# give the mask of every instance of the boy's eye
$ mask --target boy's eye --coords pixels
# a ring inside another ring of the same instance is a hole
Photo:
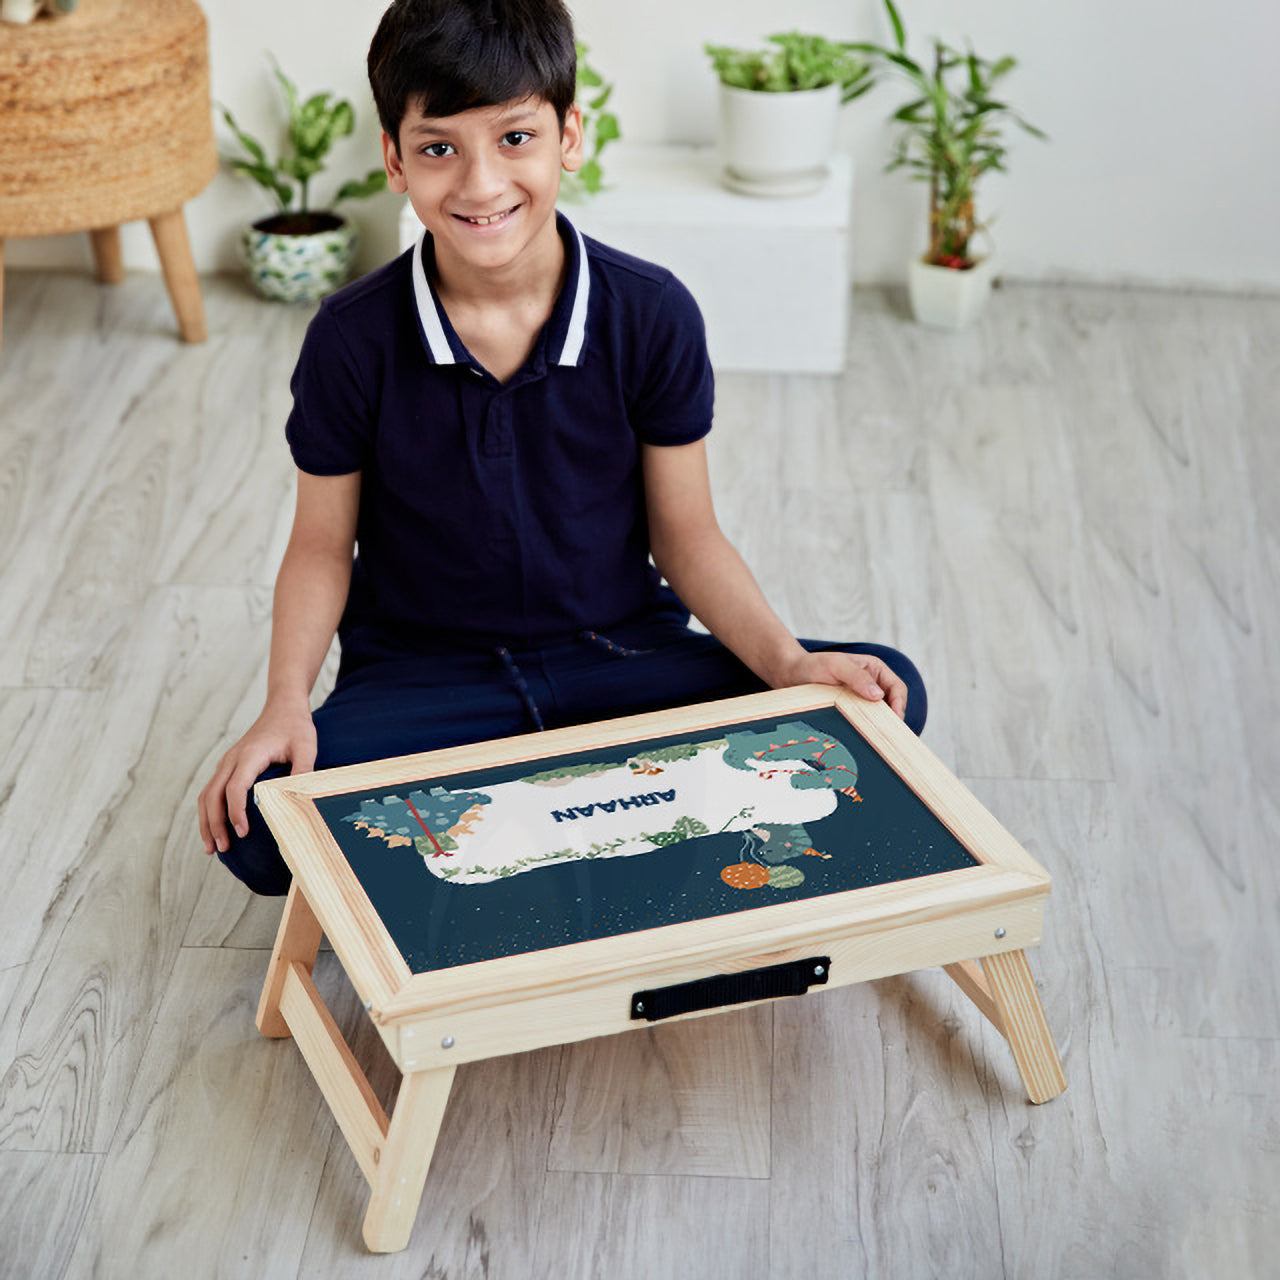
[[[424,154],[434,158],[443,158],[453,151],[452,145],[444,142],[427,144],[423,149]]]
[[[516,130],[508,132],[504,135],[502,140],[504,145],[517,147],[525,144],[531,139],[532,135],[529,131]]]

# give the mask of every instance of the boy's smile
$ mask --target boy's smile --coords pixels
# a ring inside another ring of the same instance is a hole
[[[580,113],[571,108],[561,129],[553,106],[541,98],[533,97],[436,118],[407,113],[400,129],[400,148],[384,133],[384,157],[391,189],[408,195],[416,214],[433,236],[438,274],[454,287],[477,283],[484,276],[550,267],[561,252],[554,214],[562,168],[576,169],[581,162],[582,138]]]

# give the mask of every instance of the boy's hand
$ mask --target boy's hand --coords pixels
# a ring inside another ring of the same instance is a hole
[[[871,655],[828,651],[813,653],[803,650],[787,667],[780,687],[809,683],[844,685],[869,702],[886,700],[891,708],[900,718],[904,717],[907,698],[906,686],[882,660]]]
[[[201,792],[197,802],[199,827],[206,854],[227,851],[230,843],[228,824],[240,838],[248,833],[247,807],[249,790],[260,774],[272,763],[289,763],[292,775],[307,772],[314,767],[318,738],[306,701],[286,707],[268,705],[244,736],[223,755],[210,781]]]

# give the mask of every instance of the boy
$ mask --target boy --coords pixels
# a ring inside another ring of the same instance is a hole
[[[296,517],[276,584],[267,699],[259,719],[224,756],[198,801],[203,843],[256,893],[285,893],[290,875],[249,795],[257,777],[351,763],[811,681],[846,685],[867,699],[883,699],[918,732],[925,717],[925,690],[911,662],[891,649],[798,643],[773,612],[713,516],[703,440],[712,423],[712,379],[700,316],[690,294],[666,271],[583,238],[555,209],[560,173],[582,163],[572,24],[560,0],[396,0],[382,17],[368,56],[390,187],[408,196],[427,231],[416,249],[327,299],[310,325],[293,379],[294,406],[285,431],[298,468]],[[336,628],[343,652],[334,692],[312,716],[308,698]],[[691,609],[713,635],[688,629]]]

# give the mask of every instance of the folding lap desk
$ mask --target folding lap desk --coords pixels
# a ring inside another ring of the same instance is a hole
[[[261,783],[255,795],[294,875],[258,1011],[258,1027],[267,1036],[295,1038],[372,1190],[363,1236],[373,1251],[401,1250],[409,1239],[455,1070],[460,1063],[642,1027],[668,1017],[694,1017],[747,1003],[942,965],[1005,1037],[1031,1101],[1044,1102],[1065,1089],[1065,1079],[1023,951],[1038,942],[1049,876],[883,704],[869,704],[832,687],[815,685]],[[323,932],[330,942],[403,1076],[391,1118],[385,1114],[312,982],[311,971]]]

